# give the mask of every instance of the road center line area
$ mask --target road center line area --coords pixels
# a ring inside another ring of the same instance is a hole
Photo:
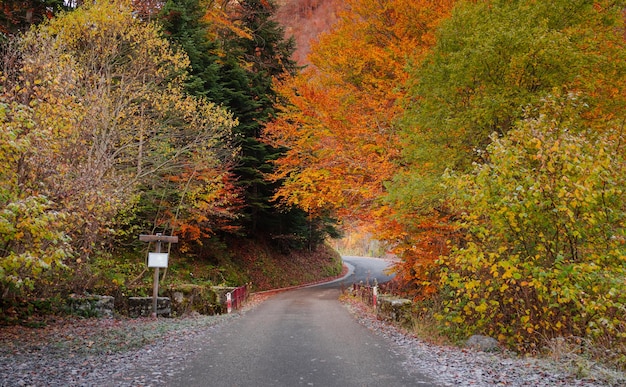
[[[403,356],[394,351],[390,343],[377,336],[354,320],[338,300],[339,289],[314,287],[286,292],[272,297],[240,318],[232,320],[189,344],[192,348],[178,372],[163,379],[166,385],[177,386],[366,386],[433,386],[424,375],[409,375],[402,366]],[[142,371],[134,368],[133,373]]]

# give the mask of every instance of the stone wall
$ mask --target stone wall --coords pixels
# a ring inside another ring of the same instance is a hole
[[[114,303],[114,298],[109,296],[91,295],[87,296],[72,296],[67,301],[67,305],[70,313],[73,314],[85,317],[113,317],[115,308]]]
[[[152,316],[153,310],[153,297],[128,297],[128,315],[132,318]],[[167,317],[171,317],[171,302],[169,297],[157,297],[157,316]]]
[[[218,294],[211,286],[191,285],[180,285],[169,288],[165,292],[171,300],[172,315],[177,316],[182,316],[187,314],[196,313],[204,315],[213,315],[221,312],[221,306],[218,298]]]
[[[236,287],[214,287],[206,285],[184,284],[179,284],[160,289],[160,294],[166,297],[159,297],[157,303],[157,315],[165,317],[176,317],[194,313],[205,315],[212,315],[226,312],[226,293],[233,291]],[[67,300],[67,311],[72,314],[88,317],[113,317],[115,313],[133,318],[153,316],[153,297],[120,297],[116,298],[108,296],[88,295],[90,296],[73,296]],[[134,294],[145,294],[146,289],[141,289]]]

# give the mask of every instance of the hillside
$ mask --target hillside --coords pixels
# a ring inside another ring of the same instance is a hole
[[[342,271],[342,260],[337,252],[327,245],[322,245],[312,251],[306,249],[302,250],[280,251],[266,242],[255,240],[241,240],[236,244],[230,244],[230,251],[231,259],[220,262],[220,266],[228,270],[229,267],[237,273],[238,280],[230,281],[234,283],[248,282],[252,283],[254,291],[260,291],[293,286],[315,282],[340,275]]]
[[[337,14],[344,5],[342,1],[336,0],[279,0],[278,3],[280,7],[276,15],[277,21],[285,27],[285,36],[289,37],[293,36],[296,40],[297,48],[293,58],[301,65],[307,65],[308,61],[307,57],[310,51],[311,43],[322,33],[328,31],[337,20]]]

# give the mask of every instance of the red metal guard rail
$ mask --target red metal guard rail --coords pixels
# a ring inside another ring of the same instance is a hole
[[[245,285],[234,289],[226,294],[227,298],[227,313],[231,313],[232,309],[236,310],[241,308],[247,299],[249,294],[249,285]]]

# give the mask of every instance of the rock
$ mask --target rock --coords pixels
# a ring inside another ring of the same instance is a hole
[[[499,344],[497,340],[493,338],[487,336],[481,335],[472,335],[466,342],[466,347],[472,348],[486,352],[496,352],[500,350]]]
[[[379,295],[377,302],[377,316],[384,321],[397,323],[405,328],[409,328],[412,324],[412,304],[411,300],[391,296]]]
[[[175,303],[179,304],[183,302],[185,298],[184,293],[179,291],[176,291],[172,293],[172,299]]]

